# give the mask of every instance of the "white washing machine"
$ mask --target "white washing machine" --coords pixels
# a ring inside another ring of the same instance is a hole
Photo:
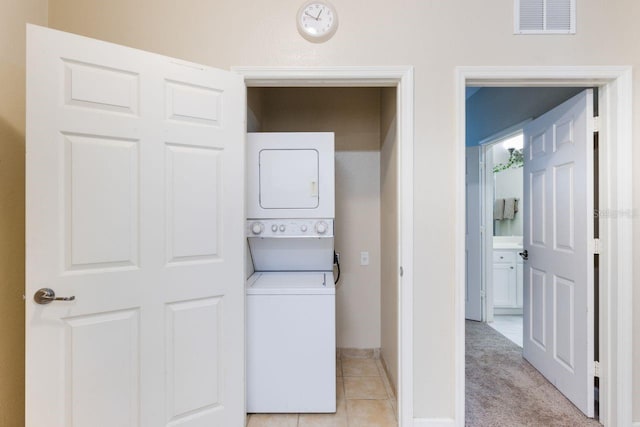
[[[336,411],[335,296],[333,272],[257,272],[252,275],[247,284],[247,411],[251,413],[332,413]]]
[[[334,243],[334,133],[249,133],[247,141],[247,240],[254,273],[248,278],[246,287],[247,301],[247,411],[251,413],[327,413],[336,411],[335,354],[335,289],[333,273]]]
[[[336,411],[335,354],[336,343],[335,318],[335,289],[333,271],[333,219],[310,220],[247,220],[247,230],[250,253],[257,271],[248,278],[246,287],[247,299],[246,321],[247,335],[247,413],[323,413]]]

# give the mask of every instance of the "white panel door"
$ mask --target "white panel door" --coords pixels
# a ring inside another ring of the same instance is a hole
[[[466,248],[465,252],[466,266],[465,301],[465,319],[477,321],[482,321],[482,247],[483,237],[481,229],[482,219],[481,190],[480,186],[482,172],[480,168],[480,156],[481,146],[466,147],[466,224]]]
[[[41,27],[29,26],[27,54],[27,131],[26,376],[26,427],[201,426],[244,426],[244,293],[243,289],[244,83],[238,75]],[[36,304],[34,296],[40,288],[51,288],[60,297],[75,296],[75,300]]]
[[[528,259],[524,263],[524,337],[523,356],[583,412],[591,418],[594,414],[594,374],[593,370],[594,350],[593,323],[593,252],[591,243],[593,235],[593,91],[586,90],[525,126],[524,207],[524,247],[528,252]]]

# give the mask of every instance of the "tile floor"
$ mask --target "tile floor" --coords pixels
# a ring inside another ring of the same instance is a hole
[[[494,315],[494,321],[487,324],[516,344],[521,347],[523,346],[523,315]]]
[[[343,355],[337,360],[336,368],[337,394],[337,410],[335,414],[251,414],[247,416],[247,427],[397,427],[396,406],[396,399],[380,360],[373,358],[351,357]]]

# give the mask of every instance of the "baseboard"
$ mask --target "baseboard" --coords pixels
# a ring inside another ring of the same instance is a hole
[[[413,427],[451,427],[455,426],[455,420],[450,418],[415,418],[413,421]]]

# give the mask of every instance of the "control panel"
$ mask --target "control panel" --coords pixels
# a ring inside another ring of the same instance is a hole
[[[247,236],[250,237],[314,237],[332,237],[334,232],[333,225],[333,219],[256,219],[254,220],[247,220]]]

